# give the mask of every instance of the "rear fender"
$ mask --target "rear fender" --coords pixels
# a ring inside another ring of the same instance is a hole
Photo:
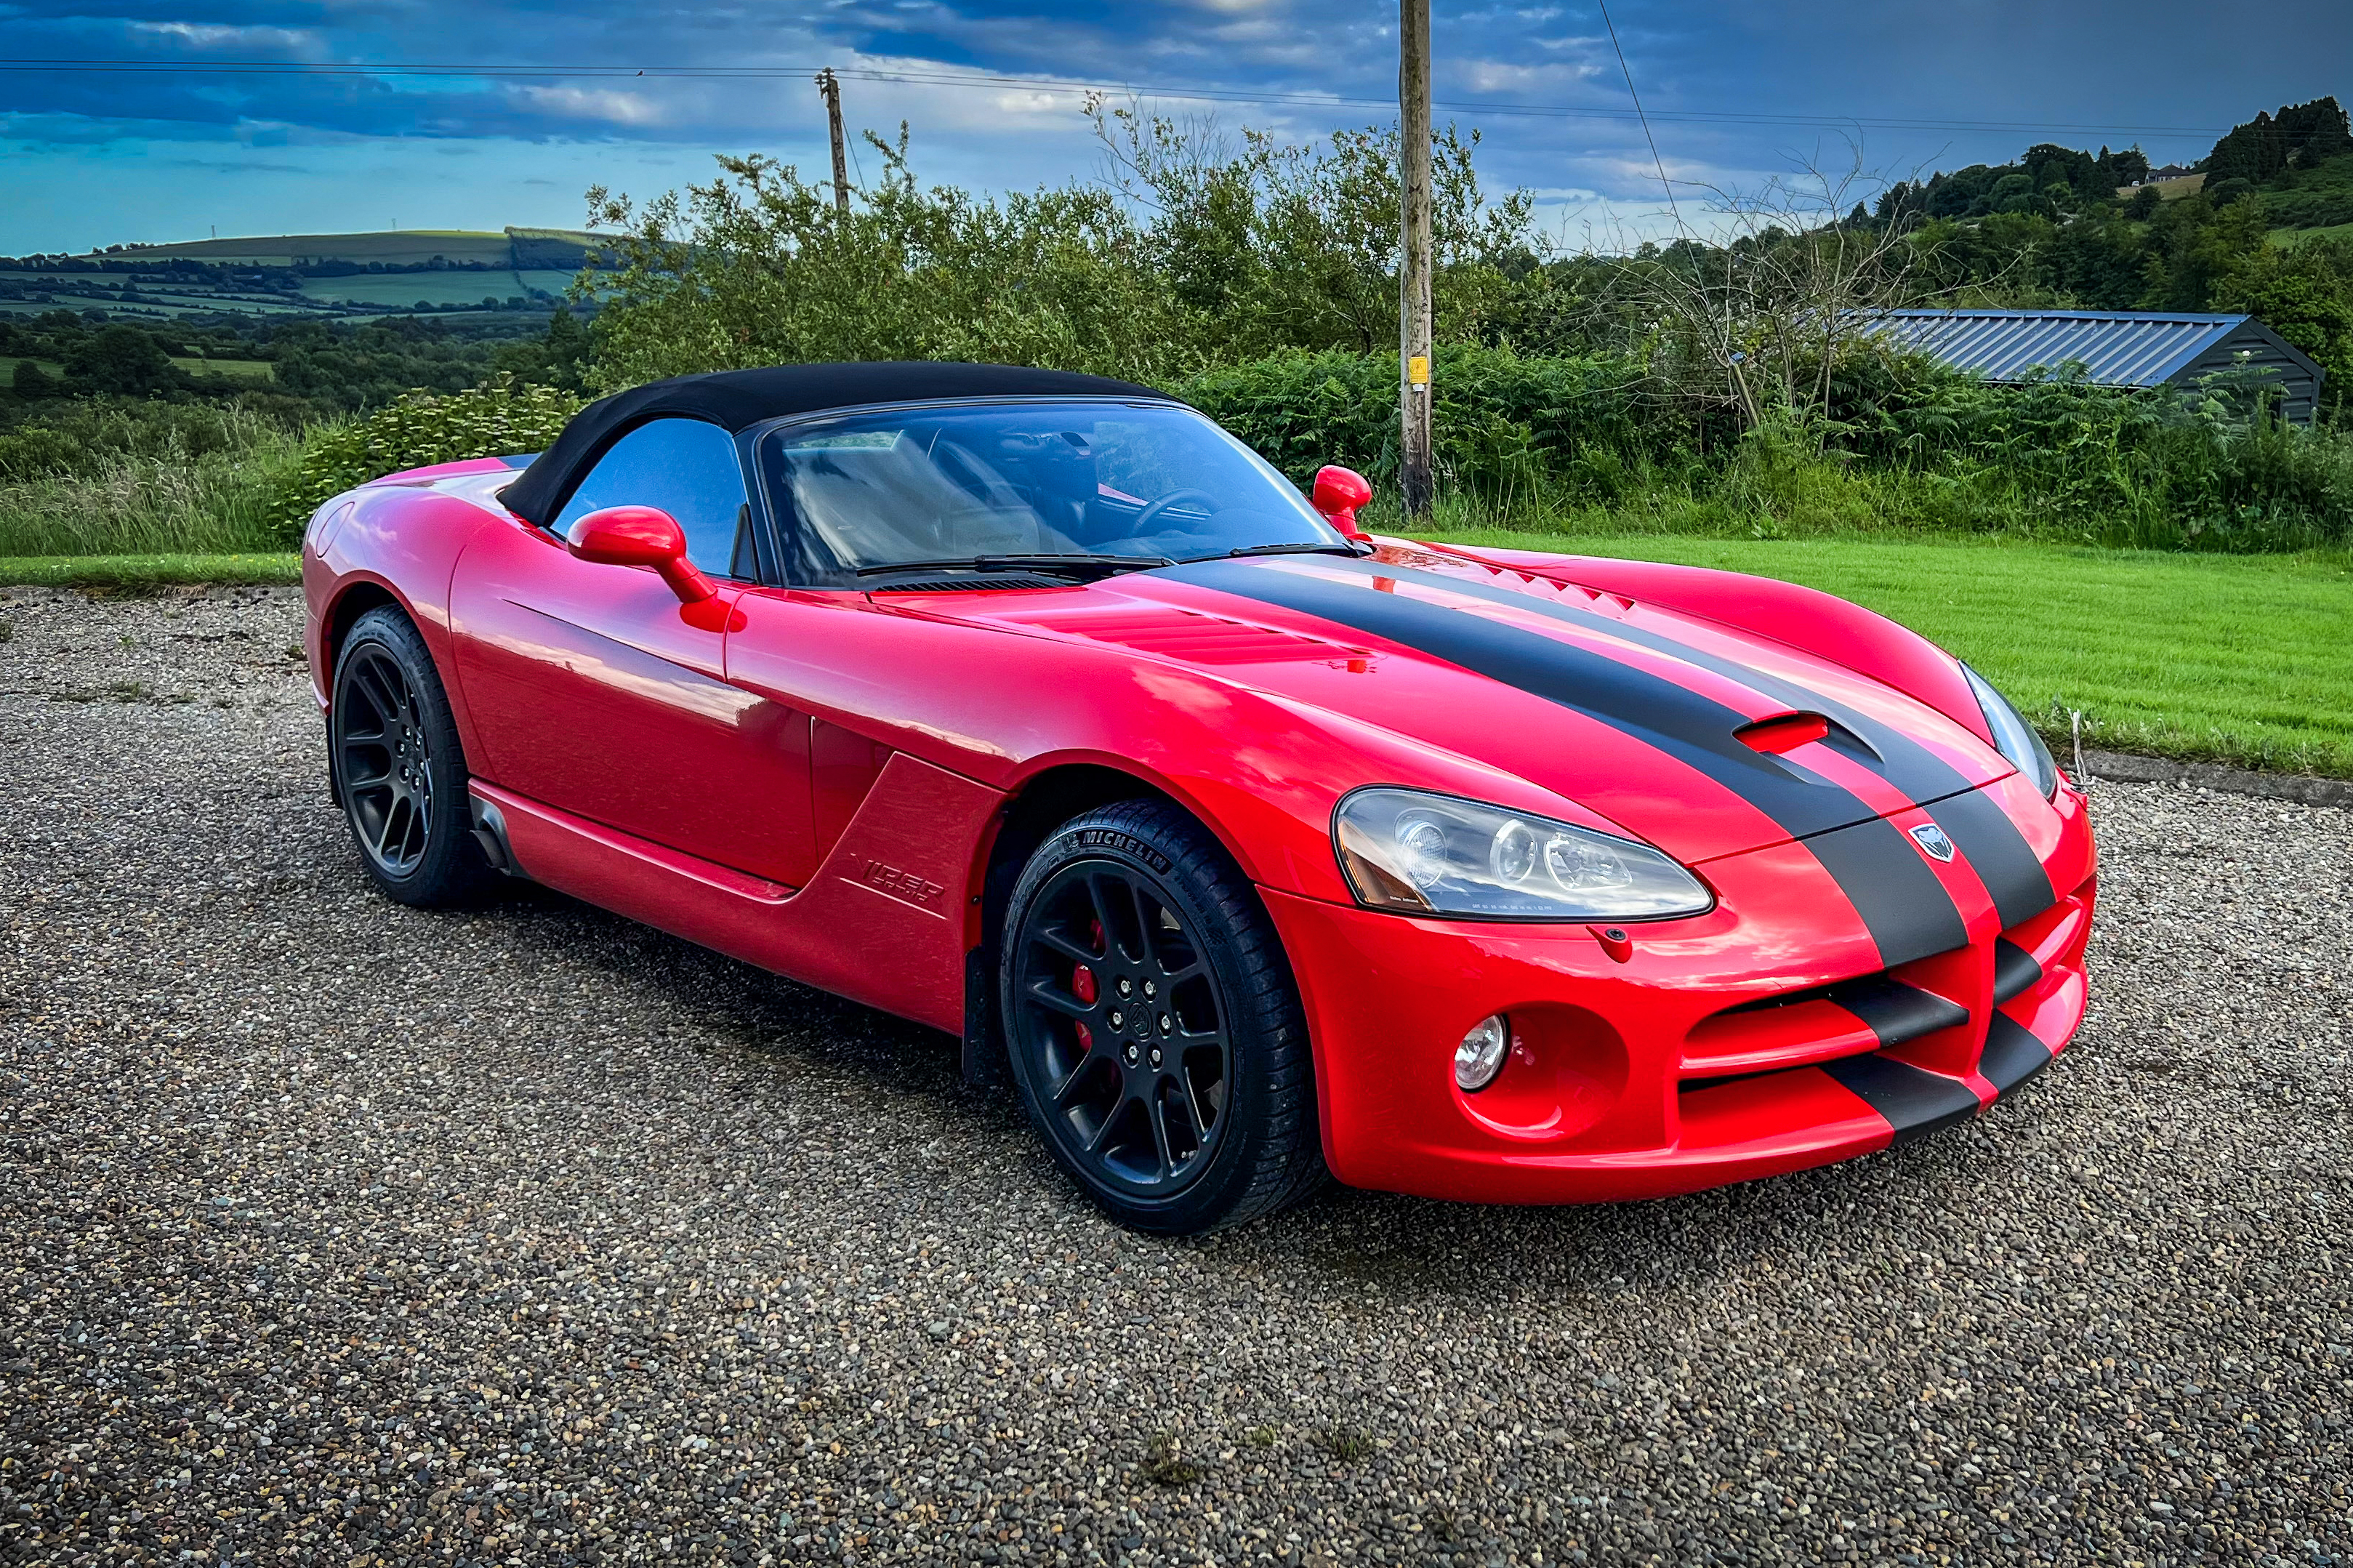
[[[461,742],[470,756],[482,755],[455,673],[449,612],[450,587],[457,563],[467,544],[486,526],[517,526],[465,500],[405,487],[363,487],[322,509],[302,550],[307,614],[306,651],[313,676],[314,694],[323,709],[332,698],[335,637],[358,599],[387,595],[418,628],[450,703]]]

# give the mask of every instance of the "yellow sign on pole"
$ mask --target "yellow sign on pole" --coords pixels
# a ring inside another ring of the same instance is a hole
[[[1413,355],[1408,360],[1408,378],[1409,384],[1417,388],[1426,386],[1430,381],[1430,358],[1424,355]]]

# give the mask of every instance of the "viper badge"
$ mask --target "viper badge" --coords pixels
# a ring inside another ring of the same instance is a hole
[[[1953,860],[1956,851],[1954,844],[1940,826],[1931,823],[1908,829],[1910,835],[1926,853],[1936,860],[1947,863]]]

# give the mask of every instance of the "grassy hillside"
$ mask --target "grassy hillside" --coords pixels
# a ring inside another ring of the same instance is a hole
[[[250,237],[122,247],[81,257],[0,258],[0,314],[37,315],[59,308],[156,320],[223,311],[253,316],[303,314],[376,317],[426,310],[512,309],[517,300],[542,312],[565,293],[583,266],[604,256],[601,237],[584,231],[512,227],[501,231],[414,230]]]
[[[2292,247],[2315,240],[2337,239],[2353,242],[2353,221],[2324,227],[2307,228],[2277,228],[2267,231],[2267,238],[2273,245]]]
[[[375,274],[303,279],[299,287],[303,297],[327,304],[355,305],[395,310],[410,307],[421,300],[432,306],[476,306],[488,298],[503,301],[512,297],[561,296],[575,276],[568,271],[500,269]]]
[[[259,384],[270,381],[274,374],[273,367],[268,361],[243,359],[219,359],[174,354],[169,358],[173,365],[192,374],[215,376]]]
[[[578,231],[479,231],[406,229],[362,233],[296,235],[213,239],[152,246],[125,246],[120,255],[125,260],[189,259],[220,265],[287,268],[321,260],[420,266],[438,258],[456,265],[472,263],[502,268],[512,266],[515,233],[567,238],[581,251],[596,242],[593,236]]]

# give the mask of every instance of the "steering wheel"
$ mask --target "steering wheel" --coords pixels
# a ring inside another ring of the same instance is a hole
[[[1198,500],[1215,510],[1217,497],[1198,489],[1180,488],[1165,493],[1144,506],[1137,515],[1132,527],[1134,535],[1141,536],[1149,531],[1147,525],[1157,521],[1161,514],[1175,505],[1187,500]]]

